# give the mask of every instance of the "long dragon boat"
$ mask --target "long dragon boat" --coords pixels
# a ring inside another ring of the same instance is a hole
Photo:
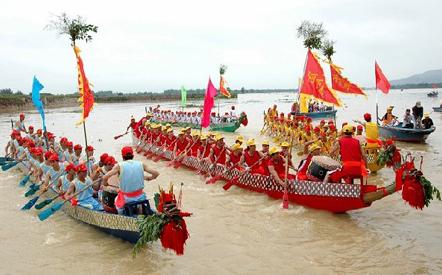
[[[247,116],[243,111],[238,119],[231,119],[229,122],[211,123],[210,128],[211,131],[234,132],[242,125],[246,127],[248,123]],[[193,129],[200,129],[202,125],[186,122],[177,122],[163,121],[153,118],[152,117],[151,121],[165,125],[166,124],[170,124],[175,127],[189,127]]]
[[[418,143],[423,143],[427,139],[430,134],[434,132],[436,128],[434,127],[427,129],[420,129],[404,128],[400,126],[379,126],[379,135],[384,138],[388,139],[392,139],[398,141]]]
[[[140,237],[139,228],[137,224],[137,218],[109,213],[102,211],[92,210],[79,206],[73,206],[69,203],[65,203],[62,209],[67,215],[76,220],[92,226],[104,232],[132,243],[136,243]],[[20,162],[17,166],[23,174],[28,174],[28,168]],[[44,195],[48,197],[53,197],[59,195],[50,188]]]
[[[342,213],[353,210],[369,207],[374,201],[379,200],[398,191],[397,184],[393,183],[385,187],[362,183],[358,184],[328,183],[298,180],[289,180],[287,189],[288,199],[293,203],[311,208],[328,211],[335,213]],[[282,199],[284,194],[284,187],[280,185],[270,176],[246,173],[237,169],[227,169],[225,166],[218,164],[214,166],[207,160],[201,160],[192,156],[185,156],[182,161],[183,165],[192,170],[198,170],[219,177],[223,180],[228,181],[236,179],[235,185],[241,188],[260,193],[264,193],[273,198],[278,199]],[[148,145],[146,149],[148,152],[161,157],[166,160],[173,160],[173,152],[154,145]],[[139,144],[139,140],[133,135],[133,142],[135,146]]]

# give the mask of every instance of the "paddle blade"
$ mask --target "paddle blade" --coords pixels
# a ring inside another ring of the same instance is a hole
[[[176,162],[174,166],[172,166],[176,169],[177,169],[183,164],[180,162]]]
[[[29,180],[30,178],[30,175],[25,176],[21,181],[20,180],[19,186],[23,187],[23,185],[24,187]]]
[[[63,206],[64,202],[55,202],[51,207],[44,210],[39,213],[38,216],[41,222],[45,220],[55,213],[57,211]]]
[[[32,208],[39,198],[39,196],[37,196],[33,198],[26,203],[21,209],[22,210],[28,210]]]
[[[50,204],[54,199],[47,199],[35,205],[35,209],[39,210]]]
[[[287,189],[284,190],[283,199],[283,209],[288,209],[289,207],[288,194]]]
[[[29,188],[25,194],[25,197],[28,197],[35,194],[36,193],[38,189],[37,190],[33,188],[30,188],[30,190]]]
[[[14,161],[7,163],[1,166],[2,170],[5,171],[6,171],[12,168],[18,164],[18,162]]]
[[[230,189],[233,184],[234,186],[235,182],[233,180],[232,181],[228,181],[224,186],[223,184],[223,189],[226,191]]]

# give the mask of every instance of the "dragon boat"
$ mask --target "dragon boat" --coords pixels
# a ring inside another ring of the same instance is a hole
[[[231,132],[235,132],[241,125],[246,126],[247,126],[248,122],[247,116],[243,111],[238,119],[232,119],[229,121],[227,121],[210,125],[210,130],[212,131]],[[177,122],[163,121],[153,118],[150,120],[153,122],[159,123],[164,125],[169,123],[170,124],[175,127],[189,127],[193,129],[200,129],[202,125],[198,124],[191,123],[185,122]]]
[[[312,181],[289,180],[287,190],[288,200],[296,204],[315,209],[323,210],[335,213],[343,213],[371,206],[372,203],[396,192],[402,190],[402,175],[407,172],[414,170],[414,162],[413,165],[408,165],[407,171],[404,167],[399,177],[396,175],[396,181],[385,187],[361,182],[353,184],[337,183],[327,183]],[[196,170],[216,176],[223,180],[227,181],[243,189],[266,194],[270,197],[277,199],[282,199],[285,191],[283,186],[279,185],[271,176],[256,174],[245,173],[237,169],[228,169],[223,165],[218,164],[214,166],[207,160],[201,160],[192,156],[185,156],[181,163],[188,168],[192,170]],[[145,150],[166,160],[173,160],[173,152],[162,148],[155,145],[149,144]],[[135,146],[139,144],[139,141],[134,135],[133,140]]]
[[[62,209],[67,215],[76,220],[92,226],[104,232],[132,243],[136,243],[140,237],[139,227],[137,223],[137,219],[138,218],[108,213],[103,211],[92,210],[79,206],[73,206],[69,203],[65,203]],[[16,166],[25,174],[28,174],[28,169],[24,164],[20,163]],[[50,189],[43,196],[52,197],[58,195],[54,190]]]

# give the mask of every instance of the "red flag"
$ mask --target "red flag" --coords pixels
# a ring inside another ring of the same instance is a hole
[[[330,68],[332,83],[332,87],[333,89],[344,93],[353,94],[363,95],[366,96],[366,95],[362,89],[357,85],[351,82],[346,78],[341,75],[341,72],[342,68],[330,63]]]
[[[389,82],[383,73],[376,61],[375,62],[375,70],[376,84],[376,88],[381,90],[382,92],[386,94],[388,93],[390,88],[390,84]]]
[[[230,92],[227,90],[225,86],[226,86],[226,82],[223,76],[221,74],[220,76],[220,93],[226,97],[230,98],[231,96]]]
[[[210,77],[209,80],[204,100],[203,112],[202,115],[201,124],[203,128],[207,128],[210,124],[211,110],[214,105],[214,98],[217,94],[217,90],[216,89],[211,81]]]
[[[80,121],[78,124],[82,123],[88,116],[93,107],[94,103],[94,96],[92,90],[90,89],[88,80],[85,74],[84,69],[83,62],[80,56],[80,49],[75,46],[74,51],[77,59],[78,75],[78,86],[80,98],[79,99],[80,105],[82,109],[82,116]]]
[[[318,60],[314,55],[309,48],[308,52],[305,73],[301,89],[301,94],[309,95],[321,101],[327,102],[337,106],[341,106],[339,100],[336,96],[334,90],[327,86],[323,70]]]

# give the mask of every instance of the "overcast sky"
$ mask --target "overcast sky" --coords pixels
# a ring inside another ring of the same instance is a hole
[[[277,1],[204,0],[168,1],[17,1],[3,0],[1,4],[0,31],[0,87],[30,92],[32,79],[35,73],[45,87],[44,91],[56,93],[76,91],[76,61],[67,37],[58,37],[55,33],[43,29],[53,14],[65,12],[72,16],[80,15],[100,28],[91,43],[79,43],[87,76],[97,90],[110,90],[127,92],[146,91],[158,92],[170,88],[178,88],[182,85],[188,88],[201,88],[206,86],[209,75],[218,83],[218,64],[227,64],[226,78],[232,88],[298,88],[298,78],[302,73],[306,53],[301,40],[296,37],[296,29],[303,19],[324,23],[331,39],[336,40],[334,62],[344,68],[344,75],[362,86],[374,86],[374,60],[376,59],[389,79],[401,78],[428,70],[442,68],[442,1],[388,1],[382,0],[360,1],[303,1],[299,0]]]

